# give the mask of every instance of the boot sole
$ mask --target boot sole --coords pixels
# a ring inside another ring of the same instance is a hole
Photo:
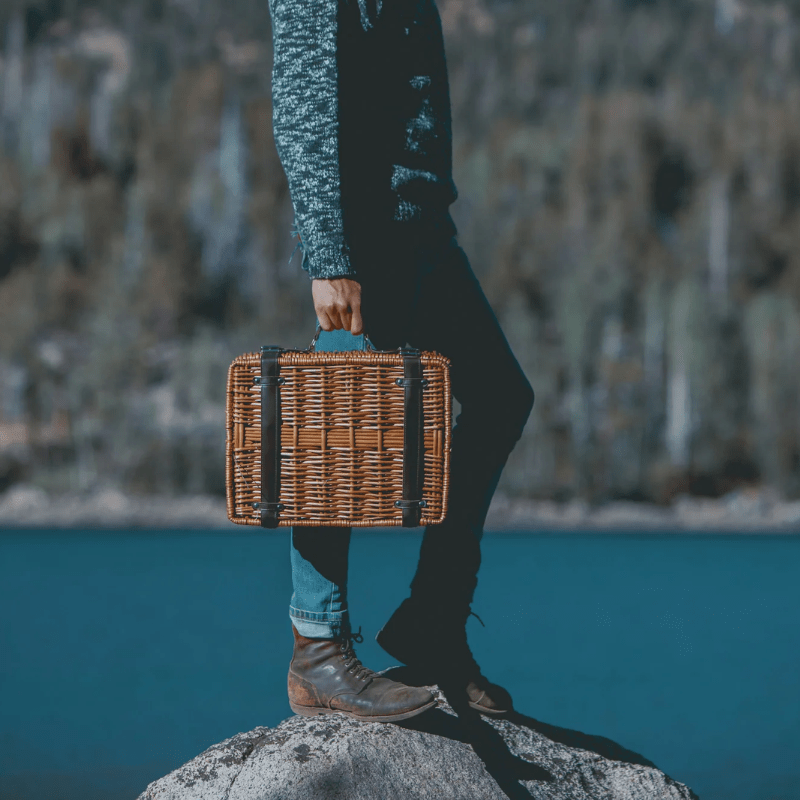
[[[375,637],[376,641],[385,652],[405,665],[410,669],[418,669],[408,664],[402,657],[403,654],[401,650],[394,651],[392,644],[388,646],[383,637],[384,628],[382,628]],[[513,709],[503,709],[497,710],[489,709],[478,704],[468,701],[468,705],[473,709],[488,716],[497,717],[508,715]],[[439,685],[435,680],[425,681],[425,685]],[[428,678],[433,677],[427,675],[422,671],[420,671],[421,677]]]
[[[369,722],[390,722],[403,720],[411,718],[437,705],[436,699],[429,703],[416,709],[398,714],[392,715],[373,715],[365,716],[339,709],[333,709],[325,707],[310,707],[296,704],[289,700],[290,707],[296,714],[308,717],[327,714],[340,714],[360,721]]]
[[[499,710],[488,709],[488,708],[481,706],[470,701],[468,701],[468,705],[475,710],[486,715],[494,717],[499,717],[507,715],[511,712],[511,709]]]

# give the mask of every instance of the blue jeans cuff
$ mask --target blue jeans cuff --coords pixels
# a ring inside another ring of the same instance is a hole
[[[340,612],[307,612],[290,606],[289,616],[292,623],[299,634],[308,638],[335,638],[341,634],[348,620],[347,608]]]

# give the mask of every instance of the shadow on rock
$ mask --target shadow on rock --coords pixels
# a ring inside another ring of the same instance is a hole
[[[470,744],[484,763],[487,770],[507,796],[514,800],[533,797],[519,782],[532,780],[551,782],[555,777],[544,768],[513,754],[498,731],[478,712],[469,706],[463,687],[441,683],[438,688],[457,716],[437,709],[398,724],[410,729],[418,730]],[[506,715],[487,719],[506,720],[516,725],[525,727],[555,742],[571,748],[577,748],[595,753],[607,759],[658,769],[655,764],[640,754],[625,748],[611,739],[549,724],[515,711]],[[385,677],[410,685],[428,685],[433,691],[437,688],[424,683],[414,670],[404,666],[398,666],[382,672]]]
[[[627,749],[610,739],[548,724],[514,711],[504,718],[518,725],[526,727],[546,737],[552,741],[574,748],[578,748],[590,751],[609,759],[659,769],[654,763],[637,753]]]
[[[405,721],[396,723],[400,726],[469,744],[484,764],[487,771],[506,795],[513,800],[528,800],[534,796],[518,781],[531,781],[552,782],[555,778],[547,769],[513,754],[498,731],[477,712],[468,705],[464,691],[455,685],[449,686],[440,684],[439,688],[456,716],[439,709],[435,709]],[[413,673],[406,667],[397,667],[382,673],[388,678],[406,683],[414,682]]]

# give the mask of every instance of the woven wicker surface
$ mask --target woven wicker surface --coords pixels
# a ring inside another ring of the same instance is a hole
[[[280,388],[280,478],[279,501],[285,505],[277,525],[342,526],[393,526],[402,524],[402,509],[394,507],[395,500],[402,499],[404,415],[404,389],[394,382],[403,376],[403,357],[398,354],[367,351],[315,352],[288,351],[279,356],[280,374],[286,381]],[[229,367],[227,391],[226,483],[228,519],[239,524],[260,525],[260,517],[250,504],[260,500],[261,392],[252,380],[260,374],[260,353],[250,353],[237,357]],[[428,505],[422,509],[420,525],[435,524],[445,519],[449,471],[451,422],[452,411],[449,360],[437,353],[420,353],[426,386],[423,390],[423,497]]]

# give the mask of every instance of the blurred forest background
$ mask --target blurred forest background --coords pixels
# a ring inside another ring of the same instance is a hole
[[[741,0],[437,0],[445,34],[453,109],[454,175],[460,197],[451,209],[464,247],[536,392],[536,407],[499,486],[507,495],[568,500],[638,499],[666,503],[679,494],[719,496],[743,486],[769,486],[786,498],[800,498],[800,4]],[[27,483],[52,493],[82,493],[107,485],[132,493],[224,493],[224,387],[230,360],[267,343],[306,348],[316,327],[309,284],[290,233],[293,216],[286,180],[274,147],[271,116],[271,31],[267,0],[2,0],[0,21],[0,490]]]

